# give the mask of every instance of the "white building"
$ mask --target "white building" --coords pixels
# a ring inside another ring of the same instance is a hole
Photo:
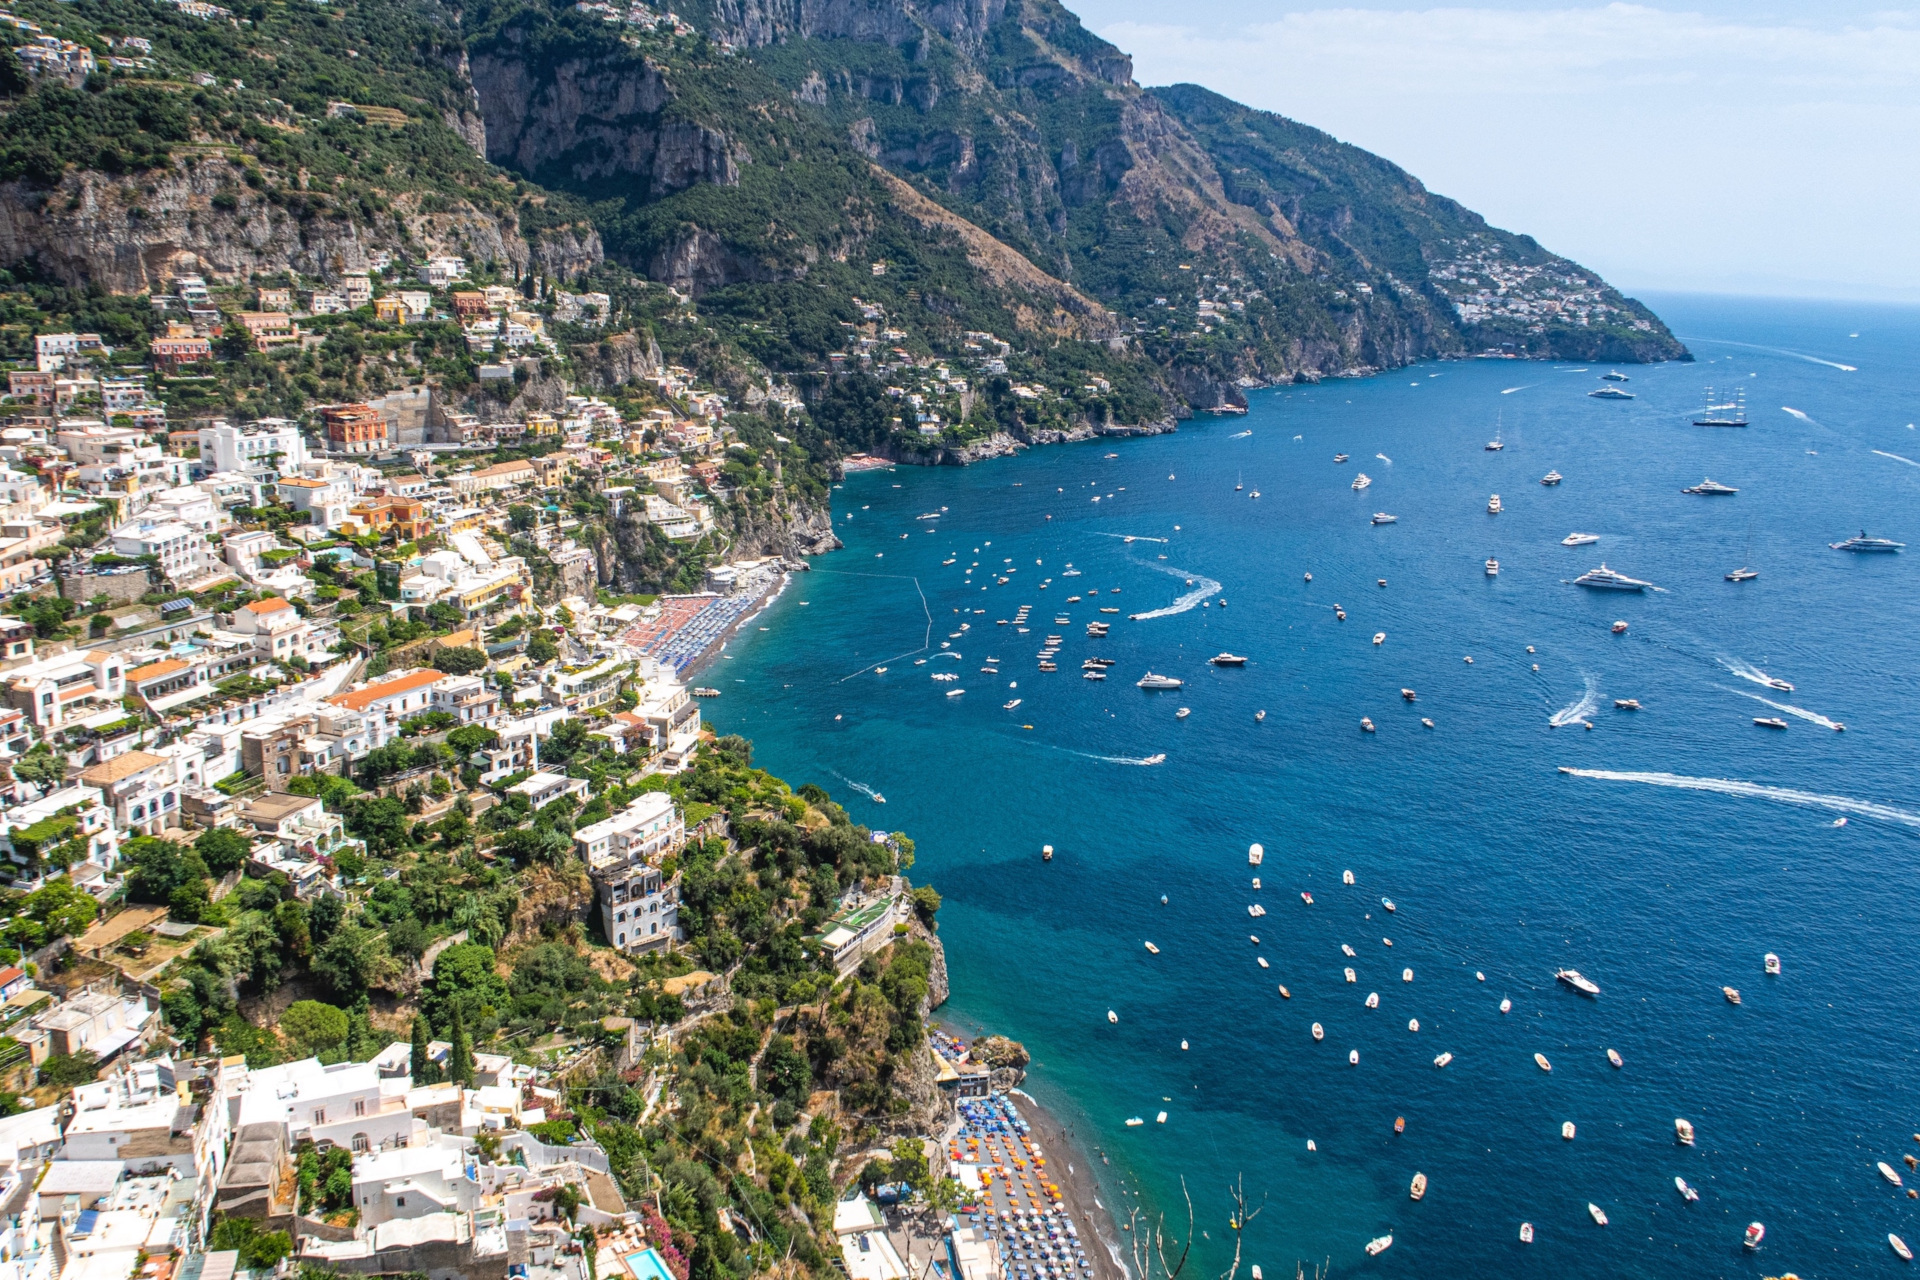
[[[164,523],[178,523],[194,529],[205,535],[212,535],[231,523],[231,516],[212,494],[197,485],[186,485],[163,490],[151,496],[143,519]]]
[[[175,520],[154,521],[144,517],[114,530],[112,537],[112,546],[115,554],[126,557],[155,556],[166,579],[183,584],[195,582],[205,575],[212,563],[206,538],[199,530]]]
[[[306,1139],[345,1147],[357,1153],[406,1146],[414,1132],[414,1117],[408,1104],[409,1076],[384,1077],[377,1062],[322,1065],[316,1057],[252,1070],[242,1065],[230,1072],[226,1089],[233,1133],[258,1123],[284,1126],[290,1146]]]
[[[467,1157],[458,1145],[433,1143],[421,1146],[369,1152],[355,1156],[353,1164],[353,1203],[360,1211],[361,1226],[368,1229],[396,1219],[420,1218],[432,1214],[470,1211],[480,1204],[480,1185],[468,1176]]]
[[[198,432],[200,457],[210,471],[248,472],[261,468],[273,468],[282,476],[297,474],[309,459],[304,436],[293,422],[283,419],[264,419],[243,427],[221,422]]]
[[[457,256],[434,256],[418,269],[417,275],[422,284],[434,289],[444,288],[459,280],[464,280],[469,273],[464,258]]]
[[[125,666],[119,654],[109,651],[78,650],[38,659],[9,673],[8,701],[44,732],[99,709],[103,705],[117,705],[124,695]]]
[[[679,880],[667,881],[658,866],[661,859],[685,845],[684,817],[665,792],[646,792],[619,814],[575,831],[575,848],[587,865],[596,890],[604,935],[611,944],[629,953],[662,949],[679,940],[677,916]]]
[[[301,475],[285,477],[276,482],[275,489],[277,497],[297,511],[309,513],[312,526],[329,531],[338,529],[347,522],[350,509],[355,500],[354,485],[348,476],[332,474],[328,468],[321,466],[308,469],[323,471],[322,475]]]

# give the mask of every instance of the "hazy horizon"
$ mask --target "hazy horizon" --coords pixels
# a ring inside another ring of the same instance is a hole
[[[1920,183],[1920,14],[1840,0],[1813,13],[1769,3],[1555,5],[1518,0],[1449,8],[1322,6],[1288,0],[1255,9],[1239,0],[1192,0],[1174,21],[1148,0],[1068,0],[1087,26],[1132,55],[1140,84],[1197,83],[1255,107],[1283,114],[1394,161],[1433,190],[1600,272],[1623,290],[1920,302],[1920,244],[1909,231]]]

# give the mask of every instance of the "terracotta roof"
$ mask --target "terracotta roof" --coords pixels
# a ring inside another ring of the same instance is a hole
[[[364,710],[374,702],[433,685],[443,677],[443,673],[430,669],[422,669],[352,692],[336,695],[328,699],[330,703],[358,711]]]
[[[138,750],[134,750],[86,769],[80,775],[81,781],[89,785],[100,786],[116,783],[155,766],[168,763],[166,758]]]
[[[129,683],[137,683],[176,673],[189,667],[190,663],[179,659],[164,659],[127,672],[126,678]]]
[[[326,487],[325,482],[299,477],[277,480],[277,485],[281,487],[289,487],[317,488]]]
[[[277,596],[243,606],[247,611],[257,614],[266,614],[294,607],[285,599]]]
[[[18,980],[25,975],[23,970],[16,966],[11,966],[0,970],[0,987],[8,985]]]

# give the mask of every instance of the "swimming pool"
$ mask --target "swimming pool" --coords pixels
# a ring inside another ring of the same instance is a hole
[[[627,1268],[637,1280],[675,1280],[654,1248],[650,1247],[625,1256],[623,1260]]]

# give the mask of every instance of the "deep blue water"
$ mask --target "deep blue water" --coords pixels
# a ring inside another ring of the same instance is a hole
[[[1199,1269],[1223,1270],[1230,1179],[1268,1206],[1248,1230],[1248,1259],[1283,1277],[1296,1261],[1388,1275],[1662,1276],[1896,1274],[1889,1230],[1920,1244],[1920,1207],[1874,1171],[1919,1148],[1914,959],[1920,812],[1914,722],[1920,683],[1920,310],[1677,296],[1654,301],[1700,362],[1628,370],[1632,402],[1589,399],[1604,366],[1465,361],[1254,395],[1246,418],[1196,421],[1165,438],[1048,448],[978,467],[856,475],[833,498],[844,551],[820,559],[705,678],[726,692],[704,708],[719,729],[750,734],[765,768],[828,787],[862,821],[910,832],[920,847],[914,877],[936,885],[955,989],[946,1017],[1019,1037],[1037,1059],[1029,1086],[1113,1157],[1105,1176],[1168,1208],[1187,1179],[1207,1232]],[[1884,814],[1557,772],[1558,766],[1736,781],[1889,807]],[[1707,388],[1746,387],[1752,427],[1717,431],[1688,425]],[[1642,596],[1587,593],[1568,580],[1601,562],[1662,588]],[[1904,555],[1850,556],[1827,546],[1861,529],[1915,544]],[[1220,582],[1210,606],[1135,622],[1191,589]],[[1588,1000],[1553,982],[1558,967],[1576,966],[1604,989]],[[1049,631],[1065,636],[1058,674],[1039,674],[1034,656]],[[1593,689],[1592,730],[1548,723]],[[1122,607],[1108,640],[1084,638],[1098,605]],[[1133,687],[1148,668],[1188,681],[1177,694]],[[1681,495],[1705,476],[1741,489],[1734,498]],[[1081,659],[1118,659],[1105,685],[1081,680]],[[1795,684],[1782,694],[1736,674],[1744,664]],[[1239,671],[1204,664],[1223,648],[1251,656]],[[1267,849],[1256,893],[1245,853],[1254,840]],[[1740,1247],[1749,1220],[1768,1227],[1757,1255]],[[1032,604],[1031,634],[995,623]],[[1370,1261],[1361,1246],[1391,1229],[1394,1247]],[[1697,1126],[1696,1147],[1675,1144],[1676,1115]],[[964,660],[912,661],[947,640]],[[1755,696],[1846,724],[1839,733]],[[1762,576],[1737,586],[1721,575],[1746,562]],[[1592,548],[1559,545],[1575,529],[1602,536]],[[1422,1203],[1406,1194],[1416,1170],[1432,1179]]]

